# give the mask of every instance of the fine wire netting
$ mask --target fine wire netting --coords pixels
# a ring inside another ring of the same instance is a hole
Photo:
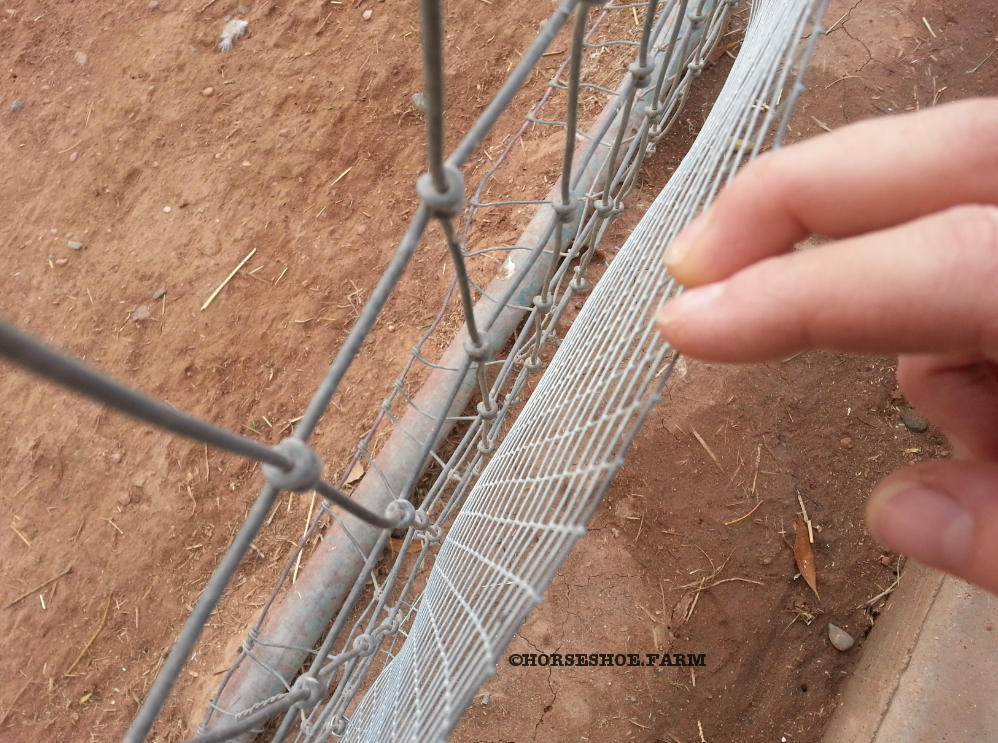
[[[211,614],[283,490],[320,493],[321,503],[211,703],[195,741],[246,740],[265,729],[273,740],[437,740],[446,737],[579,536],[677,358],[655,335],[650,318],[664,300],[680,291],[659,264],[663,248],[746,159],[781,141],[826,5],[822,0],[755,0],[734,68],[692,149],[612,261],[563,338],[574,303],[590,290],[586,277],[644,162],[671,129],[697,77],[730,31],[738,0],[649,0],[627,3],[563,0],[509,79],[448,159],[444,158],[443,26],[439,0],[422,0],[428,171],[417,186],[423,204],[292,437],[272,447],[212,426],[133,391],[0,322],[0,353],[51,379],[181,435],[241,454],[262,464],[266,485],[202,594],[125,739],[145,740]],[[453,261],[454,282],[437,315],[416,346],[338,483],[322,479],[322,462],[307,442],[431,222],[437,222]],[[466,193],[461,170],[555,39],[568,43],[569,54],[520,128],[487,155],[486,175]],[[530,148],[562,150],[543,173],[533,191],[505,192],[503,172]],[[519,237],[497,246],[482,227],[498,220]]]
[[[429,463],[433,476],[416,495],[427,526],[410,530],[397,546],[398,557],[383,580],[376,570],[388,534],[345,521],[326,509],[319,518],[332,522],[322,540],[338,558],[321,573],[321,599],[353,586],[342,606],[314,608],[318,602],[300,598],[303,580],[295,581],[296,555],[289,562],[281,583],[295,585],[283,607],[268,605],[248,635],[240,655],[212,703],[202,731],[244,720],[286,702],[302,662],[332,693],[332,703],[322,710],[321,719],[341,720],[340,714],[402,636],[414,593],[452,516],[521,403],[529,377],[541,367],[541,353],[557,335],[557,325],[573,298],[587,291],[583,280],[610,222],[619,214],[643,160],[674,123],[690,88],[724,31],[734,3],[703,2],[663,4],[643,2],[609,6],[596,15],[582,41],[583,59],[596,59],[581,69],[576,88],[581,95],[591,90],[600,107],[611,100],[588,134],[571,121],[573,110],[584,123],[586,100],[572,103],[570,60],[560,67],[544,95],[474,191],[461,229],[468,266],[478,254],[500,253],[499,286],[478,287],[472,270],[469,282],[483,298],[472,316],[502,344],[496,312],[530,311],[512,345],[476,367],[488,373],[487,383],[468,369],[468,357],[450,365],[429,362],[432,331],[424,336],[382,407],[384,414],[361,442],[349,472],[360,462],[382,492],[394,496],[412,490],[411,477]],[[575,129],[557,137],[582,141],[570,179],[573,220],[562,227],[552,218],[533,231],[528,227],[517,246],[474,248],[476,217],[488,212],[550,205],[550,199],[496,198],[493,182],[503,176],[504,158],[538,125],[541,129]],[[459,426],[462,434],[457,445],[429,447],[441,434],[425,427],[435,417],[407,392],[406,375],[423,364],[450,373],[451,398],[477,386],[478,408],[434,401],[447,415],[440,423]],[[405,473],[389,472],[369,450],[379,425],[389,421],[407,445],[420,451]],[[622,67],[632,60],[643,69],[647,87],[634,86],[632,74],[614,89]],[[321,639],[306,633],[323,609],[333,623]],[[343,576],[344,550],[359,563],[341,587],[329,587]],[[283,739],[301,710],[286,713],[275,739]],[[620,28],[638,32],[639,42],[617,38]],[[312,711],[302,730],[315,730],[319,713]],[[559,258],[541,272],[536,267],[552,253]],[[645,10],[642,27],[630,22]],[[319,648],[304,648],[303,635]],[[613,24],[615,12],[625,22]]]
[[[735,171],[743,159],[759,148],[772,126],[788,72],[801,68],[809,47],[799,48],[797,42],[813,22],[814,4],[758,0],[736,63],[693,148],[623,246],[568,331],[538,385],[462,505],[437,556],[402,646],[346,721],[343,739],[354,741],[403,740],[439,740],[448,734],[481,683],[493,673],[500,654],[578,539],[633,436],[664,384],[672,355],[657,337],[651,319],[656,309],[678,289],[660,264],[662,249]]]

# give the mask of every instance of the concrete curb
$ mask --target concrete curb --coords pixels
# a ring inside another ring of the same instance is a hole
[[[998,740],[998,597],[921,565],[910,564],[902,575],[901,583],[868,638],[859,663],[822,738],[822,743],[906,743]]]

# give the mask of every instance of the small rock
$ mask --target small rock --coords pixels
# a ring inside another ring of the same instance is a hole
[[[84,247],[83,243],[78,241],[68,241],[67,246],[69,249],[79,251]]]
[[[209,86],[204,88],[201,92],[202,96],[208,97],[212,96],[214,92],[214,88],[211,86]]]
[[[10,110],[15,113],[19,112],[24,109],[24,104],[20,99],[16,99],[11,103]]]
[[[412,102],[421,112],[426,113],[427,109],[427,105],[426,101],[425,96],[422,92],[417,92],[412,95]]]
[[[365,10],[364,10],[362,14],[362,18],[366,21],[371,19],[373,15],[373,10],[369,9]]]
[[[55,266],[65,267],[64,266],[68,265],[69,261],[67,258],[59,258],[54,261]]]
[[[164,206],[163,208],[163,212],[165,213],[169,213],[172,212],[172,208],[169,206]]]
[[[770,557],[765,557],[760,560],[760,564],[764,566],[769,566],[772,562],[772,558]]]
[[[831,643],[836,649],[842,652],[848,651],[855,643],[854,638],[847,632],[836,625],[828,623],[828,636]]]
[[[247,15],[250,11],[249,7],[245,5],[240,5],[237,9],[237,14],[243,15]]]
[[[839,444],[841,448],[848,449],[853,449],[853,440],[847,436],[840,439]]]
[[[151,312],[149,308],[145,305],[141,305],[133,311],[132,317],[134,321],[141,321],[149,319],[151,316]]]
[[[52,235],[57,235],[58,233],[58,229],[54,228],[53,228],[49,230]]]
[[[159,8],[159,4],[158,0],[151,0],[148,4],[148,8],[152,10],[155,10]]]
[[[163,297],[167,294],[167,290],[164,288],[160,288],[154,292],[152,298],[155,300],[161,299]]]
[[[893,557],[885,554],[886,555],[880,555],[879,560],[880,564],[885,567],[892,567],[893,563]]]
[[[69,158],[71,162],[75,162],[78,158],[79,156],[77,152],[74,152],[70,154]]]
[[[251,162],[247,160],[245,160],[240,164],[244,167],[249,167],[251,166]]]
[[[74,58],[77,64],[82,65],[87,64],[88,60],[87,54],[81,51],[77,51],[74,55]]]
[[[109,457],[110,461],[116,464],[122,462],[122,456],[121,452],[115,451],[110,454]]]
[[[132,501],[132,496],[128,493],[122,493],[116,499],[119,506],[124,507],[130,505]]]
[[[929,426],[928,421],[916,411],[912,408],[907,408],[902,412],[901,417],[902,422],[910,431],[917,432],[923,432],[927,430]]]

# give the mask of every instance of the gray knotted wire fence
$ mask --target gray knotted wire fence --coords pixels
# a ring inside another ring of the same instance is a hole
[[[239,739],[278,719],[272,739],[437,740],[449,733],[583,528],[676,359],[655,337],[650,314],[678,289],[657,263],[663,248],[749,156],[782,139],[800,82],[783,98],[788,76],[806,67],[825,2],[756,0],[742,49],[727,83],[692,150],[627,241],[553,355],[533,394],[526,397],[573,298],[587,291],[587,269],[636,178],[641,163],[673,125],[691,85],[722,37],[736,0],[651,0],[593,9],[602,2],[564,0],[493,101],[448,159],[444,157],[442,20],[439,0],[422,0],[428,169],[416,186],[422,202],[394,257],[291,437],[272,447],[210,425],[130,389],[0,322],[0,353],[37,373],[163,428],[260,462],[267,483],[204,591],[125,737],[127,741],[144,741],[224,590],[282,490],[319,492],[325,501],[249,634],[195,738],[199,742]],[[338,484],[323,480],[321,459],[307,442],[432,219],[440,224],[456,271],[452,292],[463,309],[464,330],[443,358],[430,362],[426,343],[440,333],[450,297],[416,348]],[[490,200],[485,197],[502,156],[467,201],[461,169],[560,30],[571,19],[571,51],[564,83],[560,71],[505,152],[533,125],[565,129],[560,181],[548,199]],[[468,250],[473,219],[484,210],[528,205],[540,208],[518,245]],[[616,89],[583,79],[584,52],[635,49],[624,80]],[[638,40],[596,40],[594,34],[609,13],[644,11]],[[587,135],[579,129],[580,91],[604,93],[611,101]],[[484,288],[474,280],[468,261],[500,251],[506,255],[497,279]],[[324,522],[330,528],[290,592],[301,554]],[[376,569],[394,530],[403,530],[397,557],[380,579]],[[565,119],[542,119],[540,110],[552,93],[564,93]],[[407,393],[406,377],[419,365],[433,371],[421,394]],[[368,473],[351,497],[345,493],[348,475],[359,461]],[[378,453],[371,451],[376,432],[390,422],[393,436]],[[449,445],[445,434],[460,425],[461,441]],[[428,465],[436,476],[416,492]],[[500,348],[512,330],[519,330],[508,349]],[[797,42],[810,29],[809,43]]]

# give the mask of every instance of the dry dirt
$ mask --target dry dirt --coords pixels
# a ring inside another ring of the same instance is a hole
[[[867,533],[863,520],[864,498],[878,479],[905,462],[948,454],[944,441],[931,431],[912,433],[899,419],[906,407],[894,380],[892,360],[816,352],[769,364],[735,367],[693,363],[671,383],[664,401],[642,430],[589,529],[507,651],[511,653],[705,653],[706,668],[515,668],[502,660],[454,736],[463,743],[623,740],[651,743],[810,743],[818,741],[882,602],[862,606],[893,583],[899,558],[883,552]],[[998,93],[998,65],[988,55],[998,46],[996,12],[991,2],[833,2],[825,19],[833,32],[818,45],[788,141],[803,139],[856,120],[960,98]],[[814,524],[819,599],[798,579],[790,546],[799,496]],[[722,64],[710,69],[687,111],[690,138],[704,118],[728,68]],[[649,204],[678,161],[676,153],[665,153],[647,164],[637,209]],[[846,654],[832,648],[825,633],[829,620],[850,632],[858,641]],[[695,595],[701,580],[716,586]]]
[[[0,176],[1,316],[172,404],[272,443],[301,411],[392,253],[416,202],[411,184],[423,169],[422,120],[410,102],[421,77],[415,3],[260,1],[246,9],[251,31],[229,55],[216,52],[217,33],[236,2],[33,3],[10,0],[0,5]],[[690,669],[499,670],[454,737],[461,741],[591,740],[688,741],[728,741],[816,741],[870,623],[857,606],[889,585],[894,576],[861,524],[862,499],[876,479],[903,461],[945,453],[940,439],[903,428],[889,361],[810,353],[781,363],[734,369],[690,363],[642,434],[590,529],[509,651],[703,652],[707,667]],[[68,568],[72,571],[0,613],[0,740],[118,740],[211,570],[254,499],[260,476],[251,465],[133,423],[6,367],[0,374],[4,430],[0,445],[2,605]],[[856,119],[998,90],[995,13],[990,0],[833,3],[827,23],[842,17],[818,51],[792,135],[799,139]],[[442,245],[431,240],[419,253],[317,433],[318,449],[329,463],[344,463],[395,375],[450,282]],[[470,124],[554,5],[518,0],[490,7],[464,0],[448,3],[448,91],[467,105],[452,112],[449,143]],[[253,616],[298,537],[308,504],[288,498],[256,545],[158,728],[157,740],[180,740],[204,680],[227,662],[216,651]],[[688,108],[686,127],[649,165],[634,204],[646,207],[678,161],[722,82],[729,61],[710,68]],[[800,495],[815,523],[820,601],[797,579],[785,537]],[[517,156],[518,185],[533,188],[550,142],[540,138]],[[829,618],[861,638],[856,649],[839,655],[824,638]],[[702,591],[688,622],[689,591],[678,588],[717,570],[716,579],[741,578]],[[527,215],[513,214],[479,237],[497,242],[514,238]],[[254,248],[253,259],[206,311],[199,309],[214,287]],[[555,56],[531,82],[524,98],[533,103],[561,59]],[[523,109],[500,120],[486,153],[518,127]],[[487,169],[490,158],[478,153],[468,167],[469,180]]]

